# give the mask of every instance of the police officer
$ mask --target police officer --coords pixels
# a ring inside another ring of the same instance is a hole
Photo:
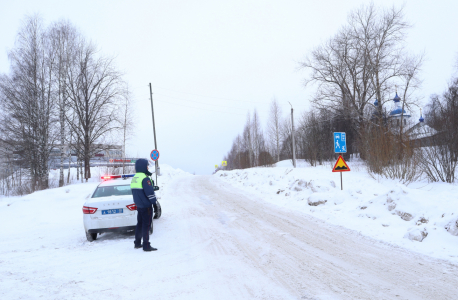
[[[138,159],[135,164],[136,173],[131,182],[131,188],[134,200],[137,207],[137,222],[135,234],[134,248],[138,249],[143,247],[143,251],[155,251],[158,249],[151,247],[149,241],[149,231],[151,227],[153,212],[152,205],[156,206],[156,198],[153,186],[149,177],[153,174],[148,171],[148,161],[145,159]],[[140,243],[143,237],[143,244]]]

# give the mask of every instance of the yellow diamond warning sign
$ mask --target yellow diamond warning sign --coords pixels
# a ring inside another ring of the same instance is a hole
[[[350,169],[341,155],[340,154],[335,165],[332,171],[333,172],[341,172],[350,171]]]

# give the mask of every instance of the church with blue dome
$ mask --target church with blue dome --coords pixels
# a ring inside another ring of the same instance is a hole
[[[397,127],[401,125],[401,118],[403,121],[404,125],[407,125],[408,119],[412,116],[408,113],[407,113],[405,109],[403,111],[401,103],[401,99],[396,92],[396,94],[394,98],[393,99],[393,104],[394,108],[389,113],[384,113],[387,114],[383,116],[384,121],[389,124],[393,127]],[[377,99],[376,99],[374,103],[374,108],[375,108],[372,114],[371,119],[374,120],[379,117],[380,113],[379,108],[378,109],[379,103]]]
[[[396,92],[395,98],[393,98],[392,109],[388,114],[388,112],[382,113],[382,117],[385,124],[390,126],[392,130],[396,131],[401,129],[401,121],[403,124],[402,129],[405,133],[409,135],[412,140],[414,140],[416,145],[420,147],[429,145],[432,145],[431,139],[429,138],[439,133],[429,126],[425,124],[422,112],[418,123],[414,123],[410,120],[411,116],[407,111],[402,109],[401,99]],[[373,122],[380,117],[379,103],[377,98],[374,103],[374,110],[372,114],[371,119]]]
[[[390,122],[392,126],[400,126],[401,119],[403,119],[404,125],[407,125],[407,120],[412,116],[404,110],[402,108],[401,104],[401,100],[396,91],[396,95],[393,99],[394,103],[394,108],[389,114],[389,119],[391,120]]]

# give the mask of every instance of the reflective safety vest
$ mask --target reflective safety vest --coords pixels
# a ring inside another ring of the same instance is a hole
[[[134,177],[133,177],[130,185],[131,189],[143,189],[142,183],[143,179],[147,178],[146,174],[142,173],[136,173]]]

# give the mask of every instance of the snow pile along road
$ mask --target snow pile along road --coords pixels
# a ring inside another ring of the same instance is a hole
[[[289,160],[280,162],[273,168],[257,168],[228,171],[218,171],[215,175],[237,188],[242,188],[247,192],[279,206],[309,214],[334,224],[358,231],[362,234],[425,254],[458,263],[458,186],[449,184],[441,183],[414,182],[407,186],[393,180],[372,178],[361,163],[348,163],[352,171],[343,173],[343,192],[340,186],[340,173],[331,173],[332,165],[311,167],[303,161],[299,162],[298,168],[293,169]]]

